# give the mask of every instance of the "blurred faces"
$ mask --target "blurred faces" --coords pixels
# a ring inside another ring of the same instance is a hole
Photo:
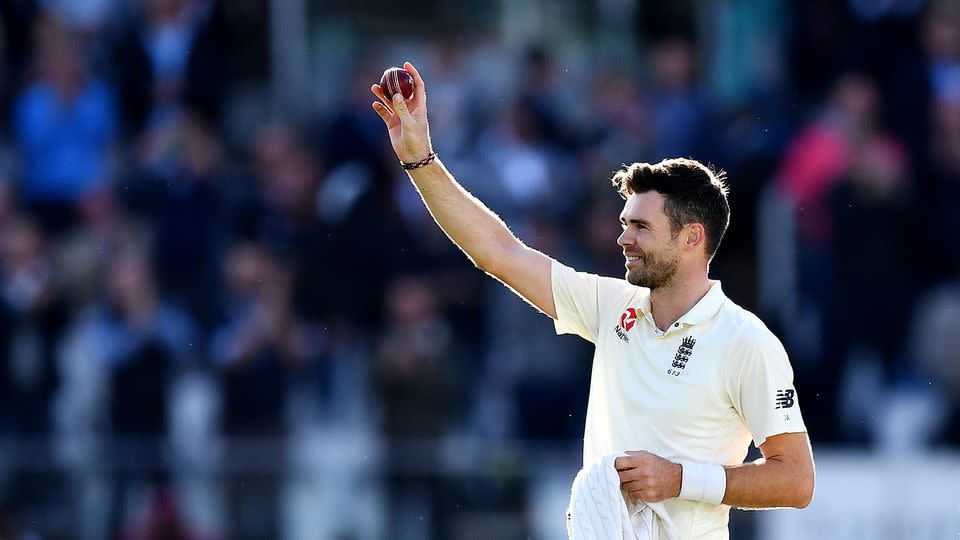
[[[266,262],[266,255],[264,251],[259,245],[252,243],[242,243],[234,246],[227,255],[224,267],[224,275],[227,287],[231,294],[238,298],[254,298],[260,284]]]
[[[52,284],[52,270],[46,254],[45,239],[37,224],[28,218],[15,217],[5,226],[0,237],[0,255],[2,255],[3,285],[2,292],[7,302],[16,309],[27,310],[43,303],[45,293]]]
[[[13,271],[17,271],[24,267],[28,266],[44,255],[44,242],[42,233],[36,223],[28,218],[16,218],[7,226],[2,239],[3,266]]]
[[[610,237],[619,234],[616,224],[609,219],[615,213],[618,206],[615,199],[611,198],[598,198],[593,201],[587,211],[582,229],[586,246],[590,251],[600,255],[608,253]]]
[[[847,74],[840,79],[834,87],[831,100],[833,108],[848,122],[851,127],[865,130],[877,124],[879,98],[877,89],[870,80],[860,74]]]
[[[879,200],[888,200],[898,196],[905,185],[906,175],[906,155],[902,148],[891,141],[877,137],[862,145],[855,156],[850,178],[851,183],[869,197]]]
[[[167,21],[172,19],[176,19],[184,10],[189,4],[188,0],[146,0],[145,7],[148,19],[159,22]]]
[[[263,197],[268,205],[286,214],[300,214],[312,210],[315,200],[317,170],[315,161],[290,127],[280,124],[274,124],[266,127],[258,134],[254,143],[254,151]]]
[[[260,244],[251,242],[234,245],[228,254],[224,266],[224,274],[228,290],[233,300],[263,302],[268,304],[272,307],[286,309],[291,297],[293,281],[293,269],[289,264],[270,252]]]
[[[631,194],[627,199],[621,214],[623,231],[618,239],[618,244],[622,247],[626,262],[626,280],[631,284],[655,290],[670,286],[674,281],[680,264],[681,255],[678,243],[679,235],[673,234],[669,220],[663,209],[665,197],[654,191]]]
[[[687,89],[692,84],[694,73],[694,53],[691,43],[681,39],[671,39],[658,44],[652,52],[651,65],[653,79],[657,86],[664,89],[677,90]]]
[[[82,85],[86,74],[86,60],[83,56],[82,45],[78,37],[72,34],[50,18],[39,20],[34,30],[34,38],[37,55],[36,61],[40,76],[48,81],[56,90],[63,100],[69,99],[77,92]]]
[[[125,311],[132,312],[147,308],[152,305],[152,299],[154,290],[153,277],[147,255],[129,247],[121,251],[112,262],[108,272],[107,293],[111,304]]]
[[[391,284],[387,293],[386,304],[388,315],[389,330],[381,348],[381,355],[384,368],[389,371],[390,378],[396,380],[417,380],[436,369],[437,365],[433,360],[446,349],[449,334],[439,318],[436,295],[427,278],[422,276],[406,276],[397,279]]]
[[[387,306],[390,319],[398,323],[412,324],[433,320],[436,314],[436,299],[435,294],[426,279],[419,277],[404,277],[396,280],[389,289],[387,297]]]
[[[938,61],[951,60],[955,61],[960,59],[960,23],[958,25],[956,9],[933,9],[927,20],[923,38],[928,53],[933,60]]]
[[[201,180],[211,180],[214,178],[208,174],[215,169],[221,160],[223,151],[221,143],[216,134],[206,122],[195,115],[188,115],[184,117],[181,127],[184,147],[184,165],[192,173],[192,177]]]

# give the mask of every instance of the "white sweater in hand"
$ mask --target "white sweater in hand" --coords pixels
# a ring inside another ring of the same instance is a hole
[[[570,502],[567,512],[567,530],[569,540],[672,540],[676,538],[673,525],[662,504],[628,500],[620,488],[620,479],[615,467],[615,459],[626,454],[614,453],[606,455],[578,473],[572,485]]]

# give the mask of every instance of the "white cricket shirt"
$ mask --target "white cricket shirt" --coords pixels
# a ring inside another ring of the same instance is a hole
[[[792,369],[782,344],[757,317],[728,299],[716,280],[706,295],[664,333],[657,328],[651,315],[649,289],[631,285],[625,280],[578,272],[554,260],[551,269],[553,293],[557,312],[555,323],[557,334],[574,333],[596,344],[584,437],[584,467],[612,452],[645,450],[670,460],[686,459],[704,463],[731,465],[743,463],[751,438],[759,448],[770,435],[806,431],[796,397]],[[727,539],[729,506],[694,502],[676,498],[663,501],[682,538]]]

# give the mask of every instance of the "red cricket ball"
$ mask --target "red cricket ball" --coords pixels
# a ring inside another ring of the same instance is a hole
[[[400,92],[405,100],[413,96],[414,86],[414,81],[412,75],[403,69],[396,67],[392,67],[385,70],[381,78],[379,85],[384,95],[387,99],[391,99],[395,93]]]

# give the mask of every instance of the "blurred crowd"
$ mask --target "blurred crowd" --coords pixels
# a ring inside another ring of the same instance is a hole
[[[554,336],[551,322],[472,266],[435,225],[397,164],[367,88],[387,65],[413,60],[426,80],[434,148],[463,184],[498,213],[525,242],[581,270],[618,276],[624,272],[618,246],[620,200],[607,179],[623,163],[689,155],[728,171],[733,221],[711,270],[733,300],[758,313],[788,346],[810,438],[818,444],[904,451],[960,446],[960,27],[960,8],[954,2],[754,1],[750,11],[730,3],[652,2],[617,24],[626,42],[608,55],[601,35],[507,46],[477,33],[419,35],[407,58],[359,45],[332,98],[297,110],[272,106],[270,8],[267,0],[11,0],[0,3],[0,136],[0,515],[3,538],[89,536],[129,538],[297,537],[287,501],[305,476],[292,473],[318,451],[358,473],[329,489],[374,494],[350,506],[387,515],[383,524],[397,538],[458,537],[492,513],[519,513],[536,489],[520,458],[506,456],[477,478],[436,473],[459,466],[450,441],[514,442],[579,454],[592,349],[574,338]],[[359,525],[336,530],[337,506],[321,501],[330,538],[377,537]],[[457,511],[485,509],[465,525]],[[720,27],[704,33],[700,16]]]

